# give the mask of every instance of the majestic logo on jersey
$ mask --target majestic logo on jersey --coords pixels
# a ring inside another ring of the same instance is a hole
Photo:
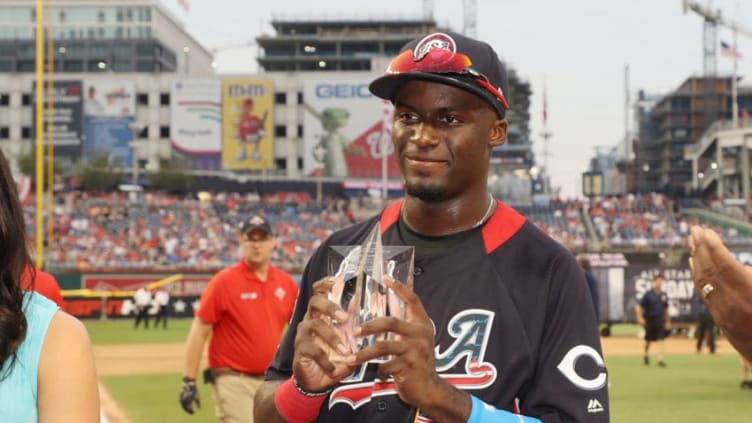
[[[599,368],[605,368],[604,361],[598,352],[592,347],[585,345],[577,345],[568,351],[556,368],[572,383],[576,386],[584,390],[598,390],[605,386],[607,377],[605,372],[600,372],[594,379],[586,379],[579,375],[575,369],[576,364],[579,359],[583,357],[590,357],[596,364]]]
[[[486,351],[493,322],[494,312],[478,309],[468,309],[457,314],[450,320],[447,331],[456,340],[443,352],[439,351],[439,345],[435,349],[436,365],[436,370],[444,380],[460,389],[467,390],[476,390],[485,388],[493,384],[497,378],[497,370],[493,364],[484,361]],[[367,364],[366,362],[345,381],[350,382],[335,389],[330,396],[329,401],[330,408],[339,403],[344,403],[355,409],[377,397],[397,394],[393,379],[362,382]],[[448,372],[464,359],[464,371],[455,373]]]
[[[596,399],[590,399],[588,403],[587,409],[588,413],[594,414],[597,413],[604,412],[605,410],[601,403]]]

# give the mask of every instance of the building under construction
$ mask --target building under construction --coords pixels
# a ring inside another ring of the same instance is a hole
[[[693,177],[697,177],[691,162],[693,155],[685,156],[685,149],[701,148],[698,144],[706,132],[715,122],[732,120],[732,110],[731,77],[689,77],[676,90],[660,99],[650,110],[638,111],[638,138],[635,143],[637,182],[637,192],[661,192],[673,197],[689,195],[698,190],[693,185]],[[740,87],[738,101],[740,111],[752,111],[752,89]]]
[[[395,19],[334,19],[282,17],[275,17],[271,23],[276,32],[274,35],[263,35],[256,38],[257,43],[264,50],[257,60],[264,73],[285,73],[295,77],[301,73],[316,72],[343,72],[362,71],[378,75],[386,69],[389,61],[409,41],[423,34],[444,30],[432,17],[402,17]],[[493,151],[492,166],[507,169],[530,168],[534,162],[530,133],[530,98],[532,94],[530,84],[519,77],[516,71],[507,65],[509,88],[508,96],[511,108],[507,116],[509,123],[509,138],[506,144]]]

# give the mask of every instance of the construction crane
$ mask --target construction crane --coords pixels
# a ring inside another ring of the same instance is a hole
[[[477,0],[463,0],[463,34],[470,37],[475,38],[477,37]]]
[[[423,14],[424,18],[428,19],[432,19],[434,14],[434,1],[432,0],[423,0]]]
[[[733,20],[723,17],[720,10],[712,10],[712,0],[708,6],[703,6],[695,1],[686,0],[682,0],[684,13],[690,10],[702,16],[704,20],[703,29],[703,67],[705,78],[717,76],[717,65],[718,25],[731,29],[733,33],[733,48],[737,49],[737,33],[752,38],[752,30],[749,29]],[[737,58],[735,54],[734,61],[733,77],[731,78],[732,92],[732,117],[733,127],[737,128],[738,120],[737,85]]]
[[[477,35],[477,0],[463,0],[463,24],[462,33],[468,36],[475,38]],[[434,17],[434,0],[423,0],[422,10],[424,18],[431,19]]]
[[[718,26],[722,26],[731,29],[734,34],[734,46],[736,49],[736,33],[741,34],[752,38],[752,30],[749,29],[732,20],[722,16],[721,10],[712,10],[712,5],[704,6],[695,1],[687,0],[683,0],[683,10],[685,14],[690,10],[698,14],[704,19],[703,30],[703,52],[704,56],[703,65],[704,75],[708,77],[717,76],[717,63],[716,56],[718,41]]]

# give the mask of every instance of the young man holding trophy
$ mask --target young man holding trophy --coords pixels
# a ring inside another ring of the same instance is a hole
[[[486,185],[492,148],[505,143],[508,84],[504,67],[489,44],[452,33],[435,33],[410,42],[391,63],[386,74],[369,85],[374,95],[392,101],[395,107],[392,139],[405,181],[405,198],[387,207],[380,215],[333,234],[311,258],[304,273],[298,302],[289,328],[266,375],[266,381],[256,396],[255,421],[300,423],[307,422],[609,422],[607,377],[587,284],[573,256],[517,212],[491,196]]]

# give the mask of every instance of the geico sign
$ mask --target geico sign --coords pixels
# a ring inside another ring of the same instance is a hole
[[[373,96],[368,89],[368,83],[362,84],[318,84],[315,88],[316,97],[321,98],[368,98]]]

